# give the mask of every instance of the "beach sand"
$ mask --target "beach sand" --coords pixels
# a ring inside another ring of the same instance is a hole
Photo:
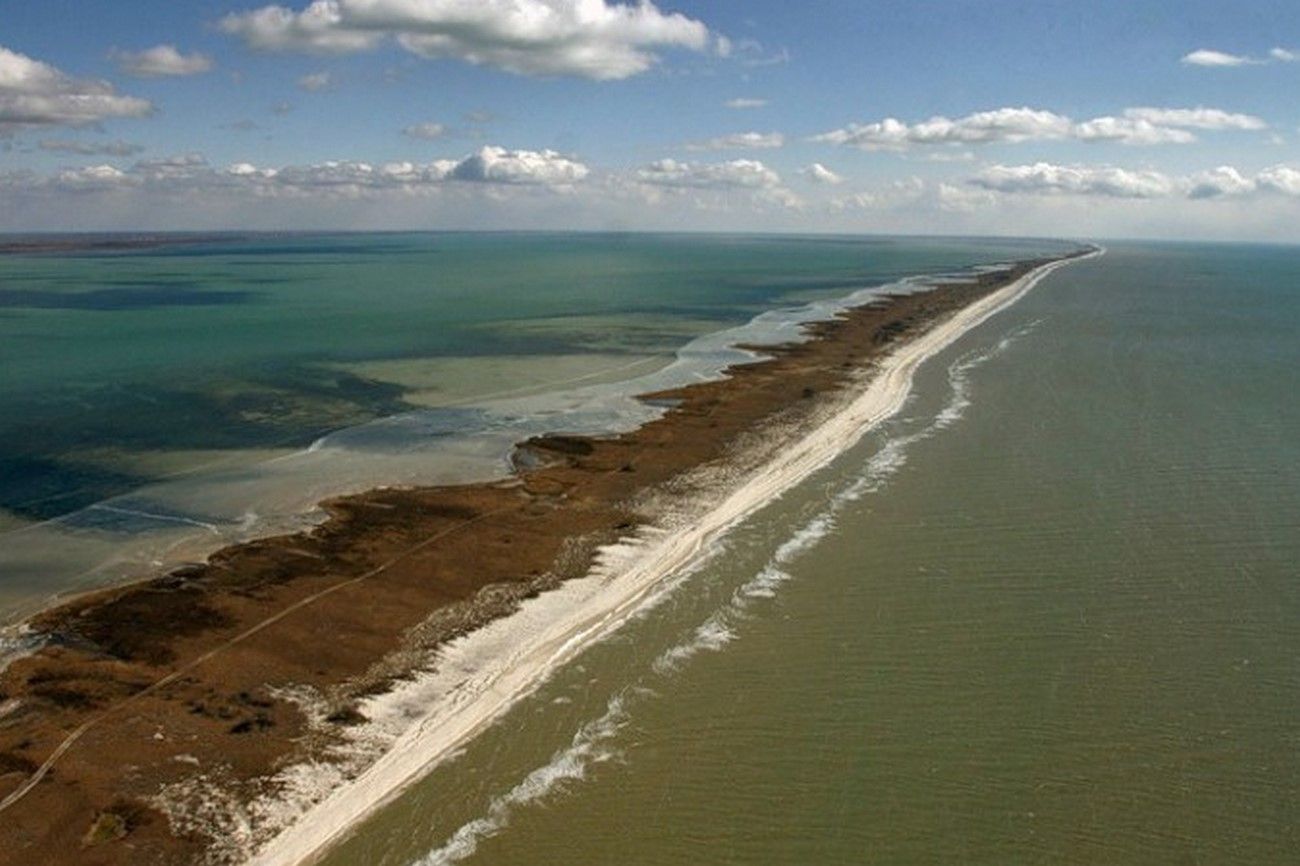
[[[515,476],[494,484],[377,491],[325,503],[331,519],[309,532],[257,541],[219,551],[204,565],[69,601],[31,621],[48,643],[0,673],[0,863],[132,863],[239,862],[260,849],[259,863],[302,863],[484,726],[553,669],[622,622],[666,576],[691,566],[726,529],[824,464],[901,406],[918,364],[1015,299],[1061,261],[1036,260],[914,294],[892,296],[809,327],[810,341],[764,350],[772,360],[734,368],[725,379],[647,397],[672,405],[663,417],[627,434],[606,438],[547,436],[520,445]]]

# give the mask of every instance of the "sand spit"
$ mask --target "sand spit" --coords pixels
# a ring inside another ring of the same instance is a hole
[[[452,643],[441,652],[440,671],[375,700],[367,710],[381,716],[383,706],[410,705],[417,694],[444,696],[360,776],[334,791],[257,854],[249,866],[288,866],[310,863],[357,824],[458,749],[585,648],[616,630],[640,609],[671,576],[692,568],[708,557],[728,530],[833,460],[904,405],[918,366],[972,329],[1015,302],[1068,260],[1046,264],[965,308],[884,358],[862,392],[726,495],[676,529],[654,531],[604,550],[605,560],[593,573],[524,603],[520,610]]]
[[[886,295],[805,327],[809,340],[760,349],[769,359],[732,367],[724,377],[645,396],[663,412],[638,428],[607,436],[546,435],[521,443],[513,475],[487,484],[379,489],[324,502],[328,520],[307,530],[228,546],[198,565],[67,601],[31,619],[32,651],[17,654],[0,676],[0,864],[235,864],[261,852],[261,863],[306,861],[534,688],[551,670],[618,626],[706,556],[728,528],[832,458],[900,405],[920,361],[1022,294],[1056,264],[1039,258],[897,295]]]

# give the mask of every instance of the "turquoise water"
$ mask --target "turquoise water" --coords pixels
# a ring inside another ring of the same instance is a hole
[[[437,769],[327,858],[330,866],[432,864],[925,863],[1285,864],[1300,850],[1300,375],[1300,249],[1279,247],[1111,244],[1107,256],[1067,267],[924,367],[905,412],[810,481],[738,529],[712,564],[685,580],[664,602],[561,672],[449,764]]]
[[[944,272],[1069,247],[1061,242],[890,238],[533,234],[370,234],[230,237],[128,252],[0,256],[0,576],[0,621],[29,609],[50,594],[132,577],[203,555],[219,545],[262,533],[295,529],[321,497],[386,483],[437,483],[498,475],[511,442],[546,429],[598,430],[644,420],[626,402],[627,391],[665,367],[687,343],[759,315],[917,274]]]

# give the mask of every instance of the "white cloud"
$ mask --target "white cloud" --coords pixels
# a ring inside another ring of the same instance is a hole
[[[430,59],[451,58],[526,75],[572,75],[600,80],[625,78],[648,70],[658,59],[651,49],[672,47],[703,51],[710,46],[710,32],[704,24],[679,13],[664,13],[648,0],[632,5],[595,0],[315,0],[299,13],[279,5],[228,15],[219,23],[222,30],[261,50],[343,53],[372,49],[390,35],[407,51]]]
[[[239,161],[219,170],[197,153],[138,161],[125,170],[109,165],[95,165],[61,171],[44,177],[29,173],[0,175],[0,188],[16,192],[56,191],[79,192],[132,189],[163,196],[199,196],[219,191],[262,197],[339,197],[356,199],[389,193],[431,193],[447,188],[520,189],[568,191],[590,172],[585,164],[552,151],[507,150],[499,147],[486,147],[461,159],[439,159],[427,163],[397,162],[378,164],[354,160],[333,160],[310,164],[267,167]]]
[[[1200,49],[1191,52],[1181,58],[1182,64],[1209,67],[1232,67],[1252,64],[1258,62],[1248,57],[1209,49]]]
[[[1284,165],[1276,165],[1260,172],[1255,179],[1257,189],[1264,191],[1273,192],[1295,197],[1300,197],[1300,169]]]
[[[1260,65],[1272,63],[1283,63],[1300,62],[1300,52],[1275,46],[1264,57],[1255,57],[1205,49],[1194,51],[1184,56],[1181,60],[1183,64],[1209,67],[1237,67],[1249,65]]]
[[[73,191],[98,190],[114,189],[136,184],[139,180],[110,165],[97,165],[61,171],[56,177],[56,182],[61,188]]]
[[[831,185],[837,185],[843,182],[843,178],[820,163],[814,162],[800,171],[800,174],[813,183]]]
[[[816,136],[812,140],[850,146],[866,150],[887,150],[900,151],[916,145],[966,144],[1056,139],[1068,137],[1072,128],[1069,118],[1047,111],[1021,107],[979,112],[954,120],[941,116],[910,125],[892,117],[868,124],[854,124]]]
[[[226,33],[240,37],[252,48],[267,51],[301,51],[311,53],[348,53],[373,49],[381,42],[384,36],[382,32],[349,29],[344,26],[339,0],[315,0],[300,13],[276,4],[241,13],[232,13],[221,19],[218,26]]]
[[[1129,119],[1148,122],[1157,126],[1209,130],[1264,130],[1269,125],[1259,117],[1238,113],[1232,113],[1217,109],[1201,107],[1186,109],[1136,107],[1125,110],[1124,116]]]
[[[926,198],[929,190],[925,181],[917,175],[898,179],[881,188],[873,190],[850,193],[831,199],[828,203],[829,211],[836,213],[855,211],[896,211],[900,209],[916,206]]]
[[[1152,170],[1130,170],[1108,166],[1057,165],[1041,162],[1030,165],[994,165],[969,180],[970,185],[993,192],[1050,195],[1075,195],[1135,199],[1180,198],[1199,200],[1266,194],[1300,197],[1300,169],[1285,165],[1276,165],[1250,176],[1231,166],[1223,166],[1181,177],[1176,177]]]
[[[42,150],[50,152],[57,152],[88,156],[97,155],[106,156],[129,157],[140,153],[144,150],[143,146],[123,141],[93,142],[46,139],[38,142],[38,147]]]
[[[1007,107],[972,114],[956,119],[939,116],[912,125],[892,117],[868,124],[853,124],[815,136],[811,140],[850,146],[869,151],[904,151],[917,146],[948,146],[1059,140],[1106,141],[1143,145],[1194,142],[1197,136],[1187,130],[1260,130],[1268,127],[1259,117],[1209,108],[1162,108],[1142,107],[1126,109],[1121,117],[1104,116],[1078,123],[1063,115],[1040,109]]]
[[[768,99],[758,98],[742,98],[729,99],[725,104],[727,108],[740,110],[761,108],[768,104]]]
[[[187,76],[207,72],[215,66],[211,57],[200,53],[185,55],[172,44],[161,44],[139,52],[113,50],[110,55],[124,73],[140,77],[164,77]]]
[[[778,187],[781,182],[780,176],[758,160],[739,159],[717,163],[689,163],[668,158],[659,160],[637,171],[635,177],[641,183],[663,187],[719,189],[738,188],[760,189]]]
[[[1211,198],[1246,194],[1255,191],[1255,180],[1243,176],[1236,168],[1229,166],[1221,166],[1212,170],[1198,173],[1188,178],[1187,196],[1194,199]]]
[[[479,182],[560,186],[583,180],[590,173],[587,166],[551,150],[533,151],[524,150],[510,151],[500,147],[487,146],[453,166],[448,175],[451,179]]]
[[[731,134],[687,145],[687,149],[692,150],[764,149],[771,149],[783,147],[785,143],[785,137],[780,132],[770,132],[764,133],[751,131]]]
[[[1073,135],[1083,141],[1113,141],[1125,144],[1146,145],[1168,143],[1189,143],[1196,140],[1195,135],[1183,129],[1155,125],[1148,120],[1125,117],[1121,118],[1104,116],[1076,125],[1073,130]]]
[[[332,81],[332,77],[330,73],[325,71],[303,75],[297,80],[297,84],[300,89],[310,92],[318,92],[326,89],[331,86]]]
[[[443,124],[431,122],[426,122],[405,127],[402,131],[403,135],[413,138],[425,140],[435,140],[444,137],[447,133],[447,128]]]
[[[840,212],[858,210],[871,210],[879,207],[882,203],[880,197],[873,193],[864,191],[834,198],[827,205],[832,212]]]
[[[718,162],[687,162],[666,158],[651,163],[626,176],[610,177],[611,189],[630,189],[648,204],[659,204],[667,198],[688,202],[698,211],[730,211],[746,202],[756,212],[768,212],[772,209],[792,211],[803,211],[806,203],[800,196],[784,185],[778,173],[758,160],[740,159]]]
[[[1030,165],[994,165],[984,170],[970,181],[973,186],[992,191],[1014,193],[1093,195],[1123,198],[1152,198],[1170,195],[1177,189],[1174,181],[1164,174],[1152,171],[1132,171],[1113,167],[1067,166],[1040,162]]]
[[[99,80],[75,78],[45,63],[0,46],[0,136],[27,128],[54,126],[84,126],[115,117],[143,117],[153,112],[153,105],[146,100],[119,94],[111,84]]]
[[[950,213],[971,213],[994,204],[996,200],[994,195],[990,191],[941,183],[937,191],[937,204],[940,210]]]

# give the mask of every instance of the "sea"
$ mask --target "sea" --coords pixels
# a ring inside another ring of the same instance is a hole
[[[682,576],[626,626],[564,667],[478,737],[371,818],[324,859],[330,866],[468,864],[1152,863],[1291,863],[1300,841],[1300,247],[1100,241],[1106,255],[1068,265],[922,366],[903,410],[810,479],[735,528],[705,564]],[[355,234],[201,237],[152,248],[0,256],[0,619],[12,622],[56,596],[152,573],[239,539],[311,524],[321,497],[384,485],[493,478],[507,469],[511,443],[536,432],[624,430],[662,411],[634,394],[710,376],[755,356],[734,344],[782,341],[846,304],[1007,261],[1075,249],[1074,241],[1020,239],[602,234]]]

